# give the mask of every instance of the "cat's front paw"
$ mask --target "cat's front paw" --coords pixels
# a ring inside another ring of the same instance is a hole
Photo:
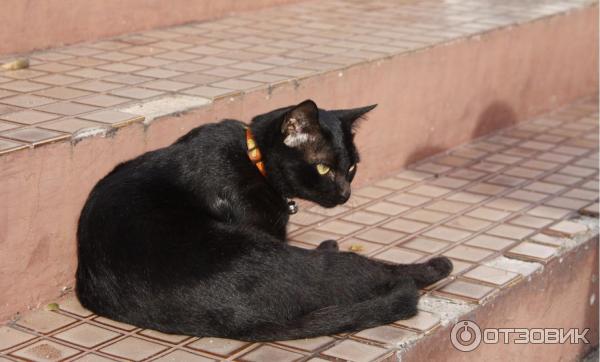
[[[444,278],[451,273],[453,269],[453,265],[450,259],[446,257],[436,257],[427,261],[426,264],[435,272],[433,273],[438,275],[434,278],[439,280]]]
[[[322,242],[321,242],[317,248],[317,249],[322,250],[337,251],[339,250],[339,246],[336,240],[326,240]]]

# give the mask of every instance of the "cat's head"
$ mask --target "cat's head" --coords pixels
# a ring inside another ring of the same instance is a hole
[[[373,105],[359,108],[339,110],[320,110],[312,100],[307,100],[297,105],[287,108],[282,116],[278,117],[277,128],[274,132],[279,132],[275,142],[278,155],[278,167],[286,183],[285,187],[288,194],[293,197],[298,197],[315,202],[324,207],[332,207],[344,203],[349,199],[351,192],[351,183],[356,174],[359,160],[359,155],[354,144],[354,135],[359,119],[377,105]]]

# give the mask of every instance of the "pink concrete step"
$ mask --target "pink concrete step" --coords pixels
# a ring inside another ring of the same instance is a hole
[[[6,320],[17,312],[38,306],[72,286],[75,261],[74,229],[83,201],[96,181],[121,161],[168,144],[195,126],[223,118],[249,119],[258,113],[311,98],[324,108],[350,107],[375,103],[379,104],[356,138],[363,160],[355,185],[365,185],[425,157],[465,143],[483,135],[569,103],[598,91],[597,2],[584,0],[526,2],[514,0],[489,2],[420,0],[402,1],[375,1],[327,0],[303,2],[202,22],[120,36],[116,38],[30,53],[30,69],[0,72],[0,302],[0,320]]]
[[[324,239],[337,239],[341,248],[389,262],[406,263],[423,261],[438,254],[452,258],[455,268],[451,276],[423,290],[417,317],[388,325],[348,334],[273,343],[249,343],[231,340],[162,334],[101,318],[82,308],[71,293],[34,311],[17,316],[7,325],[0,328],[0,360],[129,361],[357,361],[501,361],[575,360],[598,345],[598,125],[598,97],[594,96],[508,129],[487,136],[409,166],[356,190],[348,204],[331,209],[306,204],[292,219],[289,228],[291,242],[299,247],[313,248]],[[482,328],[590,328],[586,335],[589,344],[482,344],[471,352],[460,351],[451,344],[451,330],[464,320],[476,323]]]

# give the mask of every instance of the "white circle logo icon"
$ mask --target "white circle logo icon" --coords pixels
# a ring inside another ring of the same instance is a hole
[[[476,323],[472,321],[460,321],[452,328],[451,333],[451,342],[454,347],[459,350],[463,352],[469,352],[475,350],[480,344],[482,340],[482,335],[480,327]]]

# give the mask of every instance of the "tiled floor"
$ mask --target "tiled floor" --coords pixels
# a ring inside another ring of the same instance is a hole
[[[353,65],[423,48],[511,25],[561,13],[596,2],[592,0],[537,0],[533,1],[409,0],[400,2],[393,0],[362,1],[348,0],[310,1],[242,14],[216,21],[197,23],[128,35],[106,40],[28,54],[31,65],[29,69],[8,71],[0,69],[0,154],[68,139],[80,129],[104,127],[120,127],[143,120],[139,115],[117,111],[141,103],[176,94],[198,97],[208,103],[216,98],[236,95],[329,71],[337,71]],[[427,195],[460,186],[461,181],[452,178],[440,181],[441,188],[426,187],[419,193]],[[509,183],[525,179],[540,171],[513,169],[504,180]],[[490,156],[490,161],[506,165],[521,159],[513,155]],[[394,185],[384,184],[364,192],[366,197],[376,196],[389,186],[393,190],[401,184],[396,180]],[[544,150],[546,140],[530,142],[529,149]],[[502,186],[483,185],[482,191],[495,194]],[[521,197],[536,197],[539,193],[523,193]],[[0,64],[13,57],[0,57]],[[419,200],[415,189],[412,202]]]
[[[355,192],[350,202],[333,210],[310,205],[292,217],[289,238],[294,245],[312,249],[322,240],[330,238],[339,240],[341,248],[391,262],[407,263],[421,261],[440,254],[451,257],[456,265],[452,276],[423,290],[424,295],[445,298],[477,306],[482,305],[500,291],[522,281],[523,275],[494,261],[500,256],[541,263],[550,261],[571,237],[590,231],[582,223],[571,221],[580,214],[598,216],[598,97],[592,97],[555,112],[475,141],[469,144],[423,161]],[[84,310],[71,295],[42,310],[25,315],[8,326],[0,327],[0,361],[21,359],[39,361],[71,360],[90,361],[131,360],[182,361],[205,361],[214,360],[261,361],[332,360],[373,361],[392,356],[395,346],[433,330],[440,325],[440,316],[433,311],[422,311],[414,318],[348,335],[328,336],[313,339],[263,344],[254,344],[229,340],[168,335],[107,320]]]

